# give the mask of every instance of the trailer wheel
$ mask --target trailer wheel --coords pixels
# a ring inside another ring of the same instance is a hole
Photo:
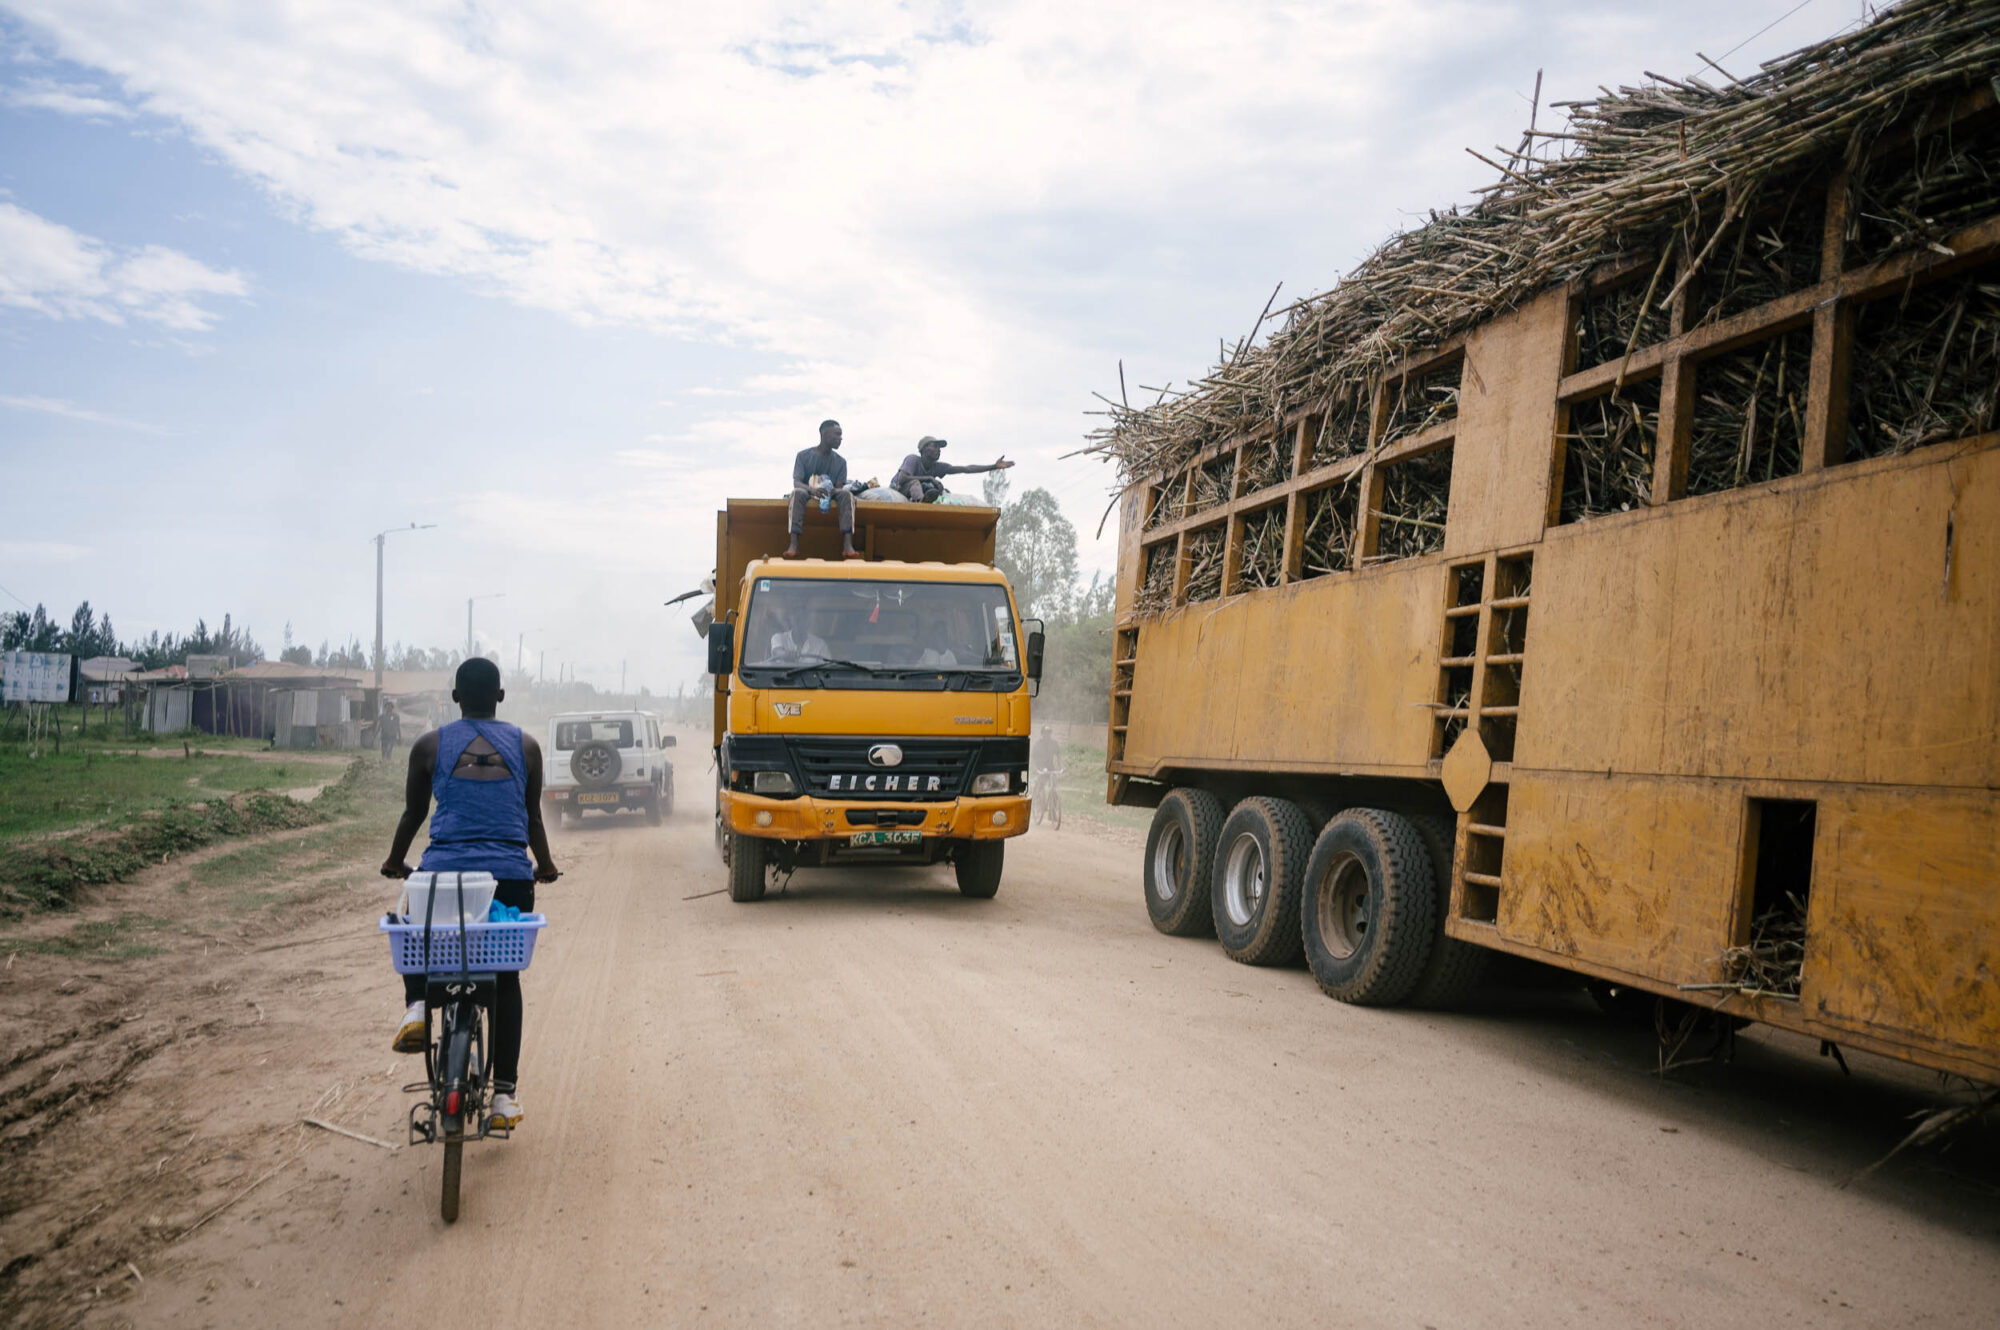
[[[1439,815],[1420,815],[1411,819],[1423,840],[1432,865],[1435,896],[1435,930],[1432,952],[1409,998],[1410,1005],[1431,1010],[1447,1010],[1460,1006],[1483,975],[1489,954],[1487,949],[1447,936],[1444,919],[1448,916],[1456,829],[1453,820]]]
[[[1305,956],[1318,984],[1329,996],[1358,1005],[1391,1006],[1409,997],[1429,957],[1434,929],[1435,892],[1432,868],[1420,834],[1405,817],[1384,810],[1352,808],[1336,816],[1320,834],[1307,865],[1301,928]]]
[[[952,855],[958,888],[963,896],[988,900],[995,896],[1001,881],[1004,862],[1005,841],[967,841],[959,843]]]
[[[767,878],[766,851],[761,839],[732,832],[727,833],[729,841],[729,892],[733,901],[741,903],[753,902],[762,899],[765,893]]]
[[[1171,790],[1159,803],[1147,839],[1142,869],[1146,907],[1155,929],[1173,936],[1212,935],[1214,920],[1208,889],[1218,835],[1225,813],[1220,800],[1209,792],[1187,786]]]
[[[1299,959],[1302,946],[1299,917],[1305,867],[1313,845],[1312,829],[1304,812],[1287,800],[1254,796],[1236,805],[1219,832],[1212,873],[1211,902],[1213,926],[1225,950],[1235,961],[1255,965],[1287,965]]]

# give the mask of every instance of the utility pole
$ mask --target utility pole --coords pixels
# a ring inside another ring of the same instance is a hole
[[[622,701],[626,690],[626,661],[621,660],[621,679],[619,693]]]
[[[476,600],[485,599],[504,598],[506,593],[488,593],[483,595],[467,597],[467,634],[464,658],[471,659],[474,653],[473,605]]]
[[[538,686],[542,685],[545,681],[546,648],[538,650],[538,665],[537,682]]]
[[[425,524],[421,526],[413,522],[406,528],[392,528],[376,534],[373,538],[377,548],[377,572],[374,659],[374,672],[378,703],[383,685],[384,653],[383,637],[384,633],[383,587],[384,565],[384,551],[387,535],[406,530],[434,529],[435,524]]]

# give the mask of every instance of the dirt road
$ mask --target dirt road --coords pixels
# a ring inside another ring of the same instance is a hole
[[[130,1083],[40,1147],[95,1140],[105,1152],[38,1209],[67,1223],[95,1198],[133,1212],[125,1229],[77,1218],[62,1249],[103,1272],[25,1308],[31,1322],[181,1326],[442,1324],[469,1316],[492,1326],[827,1325],[1781,1326],[1990,1325],[2000,1298],[2000,1161],[1989,1137],[1902,1158],[1845,1191],[1835,1185],[1876,1158],[1930,1099],[1928,1080],[1868,1059],[1852,1079],[1789,1038],[1745,1034],[1736,1064],[1656,1076],[1652,1034],[1613,1025],[1572,992],[1499,989],[1462,1016],[1360,1010],[1322,999],[1304,971],[1241,968],[1210,944],[1157,936],[1139,904],[1134,836],[1086,823],[1016,842],[996,901],[961,899],[945,872],[798,875],[783,895],[746,907],[723,896],[703,810],[687,805],[667,826],[586,824],[557,845],[568,876],[542,896],[552,924],[527,980],[526,1123],[515,1139],[468,1149],[463,1219],[448,1229],[436,1219],[439,1150],[377,1147],[296,1125],[312,1115],[391,1142],[403,1138],[401,1082],[421,1071],[385,1050],[399,1003],[368,916],[367,864],[291,937],[195,962],[157,962],[128,982],[186,1010]],[[53,1249],[26,1271],[60,1268]]]

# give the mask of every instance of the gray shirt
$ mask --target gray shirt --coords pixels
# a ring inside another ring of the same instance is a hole
[[[845,487],[848,480],[847,460],[835,449],[824,453],[816,446],[801,451],[795,460],[793,478],[795,485],[802,486],[809,485],[814,475],[826,475],[835,489]]]

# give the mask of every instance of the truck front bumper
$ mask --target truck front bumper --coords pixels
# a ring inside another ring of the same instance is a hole
[[[894,803],[878,801],[841,801],[811,797],[773,798],[724,790],[718,792],[724,825],[746,836],[786,840],[847,840],[850,836],[880,828],[919,832],[923,839],[999,840],[1024,833],[1028,827],[1032,800],[1022,795],[967,797],[936,803]],[[847,815],[851,810],[873,819],[887,813],[923,813],[922,822],[850,822]]]

